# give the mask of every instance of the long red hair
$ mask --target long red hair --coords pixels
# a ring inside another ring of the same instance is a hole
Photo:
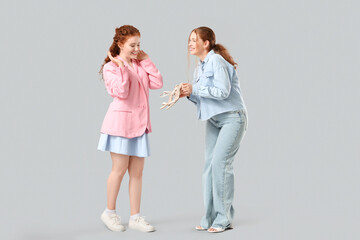
[[[125,44],[125,43],[129,37],[135,36],[139,36],[140,38],[140,31],[136,28],[130,25],[124,25],[120,27],[115,29],[115,34],[113,38],[113,42],[109,49],[109,51],[113,57],[115,57],[120,54],[120,51],[119,44]],[[103,68],[106,63],[110,62],[110,57],[106,56],[99,72],[102,75]]]

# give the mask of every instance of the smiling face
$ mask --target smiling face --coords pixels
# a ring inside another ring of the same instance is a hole
[[[207,53],[208,51],[208,41],[205,41],[205,42],[193,31],[190,36],[188,42],[188,49],[190,54],[193,55],[197,56],[201,56]]]
[[[123,57],[132,59],[136,59],[138,54],[140,50],[140,36],[135,35],[128,38],[126,42],[122,45],[123,44],[119,44],[120,50],[121,48],[121,52],[120,52]]]

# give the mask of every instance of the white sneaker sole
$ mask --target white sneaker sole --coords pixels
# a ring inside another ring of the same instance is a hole
[[[102,216],[100,217],[104,225],[110,230],[114,232],[124,232],[126,230],[125,226],[121,225],[123,227],[120,229],[115,229],[107,225],[103,219]]]
[[[137,230],[143,232],[152,232],[156,231],[155,227],[154,229],[145,229],[138,227],[136,227],[128,225],[128,228],[133,230]]]

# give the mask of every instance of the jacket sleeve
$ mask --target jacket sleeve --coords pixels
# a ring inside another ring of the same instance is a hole
[[[231,87],[231,83],[228,71],[226,67],[222,66],[217,66],[214,70],[214,75],[213,86],[205,86],[198,84],[194,85],[193,87],[192,94],[198,96],[220,100],[226,99],[230,95]]]
[[[152,89],[158,89],[162,88],[163,84],[163,80],[162,76],[160,72],[156,67],[154,63],[149,58],[141,61],[140,60],[140,64],[145,71],[147,72],[149,79],[149,88]]]
[[[129,89],[130,85],[129,70],[127,66],[121,67],[116,67],[107,65],[107,67],[105,64],[103,71],[103,76],[105,84],[107,91],[112,97],[116,97],[124,99],[128,97]]]
[[[198,102],[198,97],[196,95],[190,94],[191,95],[187,96],[187,99],[194,103],[196,106]]]

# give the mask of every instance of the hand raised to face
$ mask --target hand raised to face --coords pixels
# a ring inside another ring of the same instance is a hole
[[[112,57],[111,53],[109,52],[108,51],[108,56],[112,62],[116,64],[116,65],[120,67],[124,67],[124,65],[123,61],[122,61],[119,59]]]
[[[140,62],[141,61],[149,58],[149,56],[142,50],[141,49],[138,53],[137,58]]]

